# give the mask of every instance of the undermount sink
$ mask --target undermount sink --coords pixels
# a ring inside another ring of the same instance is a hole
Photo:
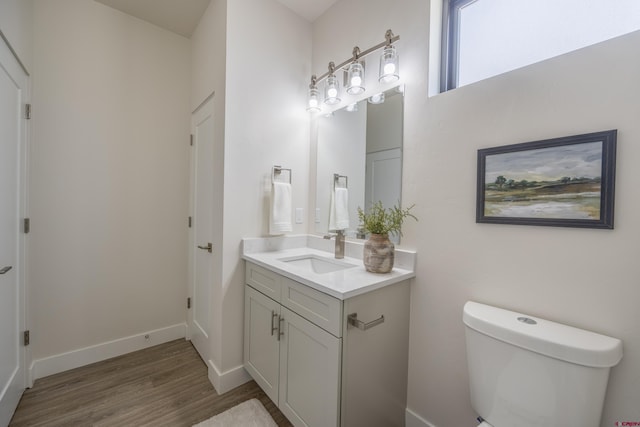
[[[303,255],[285,258],[281,258],[280,260],[292,266],[304,268],[317,274],[323,274],[347,269],[356,267],[356,265],[346,262],[323,257],[311,254]]]

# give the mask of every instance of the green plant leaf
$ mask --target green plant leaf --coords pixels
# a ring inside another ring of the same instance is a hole
[[[374,234],[398,234],[402,236],[401,227],[406,218],[414,218],[417,222],[417,217],[409,211],[416,205],[409,206],[409,208],[403,209],[396,205],[386,210],[380,200],[372,205],[370,210],[366,213],[358,206],[358,216],[363,229],[368,232]]]

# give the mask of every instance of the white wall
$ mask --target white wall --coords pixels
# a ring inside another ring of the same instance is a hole
[[[41,359],[145,332],[184,323],[186,318],[187,232],[190,75],[190,42],[186,39],[92,1],[80,0],[36,0],[35,5],[34,61],[33,149],[31,155],[31,206],[32,232],[29,237],[30,312],[33,359]]]
[[[194,31],[191,38],[191,47],[192,51],[191,60],[191,111],[195,110],[203,101],[215,91],[216,117],[221,118],[219,128],[223,130],[224,118],[224,103],[226,67],[226,40],[227,18],[227,0],[211,0],[197,27]],[[222,131],[220,137],[225,136]]]
[[[308,207],[309,121],[305,110],[307,80],[310,73],[311,25],[274,0],[239,0],[218,2],[214,0],[199,25],[194,37],[194,64],[226,64],[223,77],[221,70],[210,65],[211,71],[194,73],[192,105],[197,105],[213,87],[216,91],[216,112],[218,107],[218,93],[224,81],[224,109],[223,146],[218,146],[219,154],[224,155],[223,176],[219,184],[223,185],[223,234],[222,250],[214,255],[222,271],[215,284],[212,312],[216,314],[212,327],[217,330],[211,354],[216,369],[223,375],[242,367],[243,330],[244,264],[240,257],[241,238],[259,236],[268,234],[268,198],[270,190],[271,169],[274,164],[293,169],[293,207]],[[211,37],[220,37],[220,25],[226,25],[226,55]],[[221,24],[215,16],[209,15],[212,7],[226,12],[226,23]],[[294,224],[293,233],[307,232],[307,224]]]
[[[33,0],[2,0],[0,3],[0,30],[8,40],[14,50],[29,73],[33,64]]]
[[[225,326],[223,330],[222,368],[227,369],[242,363],[243,331],[244,262],[240,260],[240,239],[268,234],[268,205],[272,165],[293,168],[293,208],[308,206],[309,122],[305,110],[297,108],[306,104],[306,83],[304,78],[309,72],[311,40],[311,31],[308,23],[277,2],[261,0],[235,0],[228,3],[227,62],[227,87],[225,135],[225,169],[223,286],[225,298],[222,309]],[[306,232],[308,224],[294,224],[292,234]]]
[[[475,415],[469,403],[464,334],[461,313],[464,301],[474,300],[512,309],[617,337],[623,340],[625,354],[622,361],[612,372],[601,426],[613,426],[615,421],[639,421],[637,398],[640,393],[640,314],[636,304],[640,299],[640,265],[635,258],[640,251],[640,224],[635,220],[640,204],[634,184],[640,180],[636,159],[640,158],[640,105],[636,100],[640,89],[640,58],[635,53],[640,42],[639,32],[429,98],[427,94],[429,74],[429,3],[418,0],[401,0],[392,4],[381,0],[341,0],[314,24],[314,67],[349,56],[354,44],[365,48],[379,42],[388,27],[401,36],[399,46],[402,79],[406,84],[405,104],[403,202],[416,204],[417,223],[409,222],[405,228],[402,246],[418,250],[417,277],[412,287],[411,332],[408,407],[421,418],[438,427],[475,426]],[[476,155],[480,148],[618,128],[615,231],[475,224]],[[367,19],[351,20],[362,10]]]

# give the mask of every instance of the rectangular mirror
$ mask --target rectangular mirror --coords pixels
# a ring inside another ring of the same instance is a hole
[[[349,225],[345,232],[348,237],[365,238],[358,231],[359,222],[357,212],[359,206],[366,211],[374,202],[381,201],[386,208],[401,203],[403,114],[403,85],[385,91],[382,103],[374,104],[367,98],[356,103],[357,108],[343,108],[326,117],[322,115],[318,118],[316,193],[316,233],[325,234],[329,231],[329,219],[334,186],[343,187],[347,184]],[[334,174],[348,177],[335,180]]]

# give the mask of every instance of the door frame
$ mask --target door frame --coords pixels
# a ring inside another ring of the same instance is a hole
[[[27,266],[28,240],[23,227],[24,219],[28,217],[28,188],[29,166],[30,126],[26,114],[26,105],[30,103],[31,86],[30,74],[3,33],[0,30],[0,65],[14,82],[20,91],[19,112],[20,116],[19,129],[17,176],[18,183],[17,212],[18,223],[17,235],[17,256],[15,272],[18,293],[17,298],[17,325],[19,341],[18,348],[18,355],[19,365],[18,380],[23,388],[31,387],[33,383],[32,373],[30,368],[31,354],[29,347],[24,345],[23,334],[28,328],[27,313],[28,304],[27,291]]]
[[[196,229],[195,206],[196,201],[197,151],[195,146],[196,140],[194,132],[199,113],[207,109],[212,108],[212,115],[215,111],[214,97],[216,92],[212,92],[192,113],[191,118],[191,137],[190,158],[189,211],[188,254],[188,277],[187,296],[190,302],[190,306],[187,313],[187,329],[186,338],[191,341],[193,337],[194,308],[195,304],[194,297],[196,259],[197,255],[196,250],[197,243],[195,233]],[[199,355],[205,359],[209,371],[211,368],[211,349],[209,348],[206,355]],[[211,340],[211,324],[209,324],[209,340]],[[211,292],[213,293],[213,284],[211,284]],[[212,254],[215,256],[216,252]]]

